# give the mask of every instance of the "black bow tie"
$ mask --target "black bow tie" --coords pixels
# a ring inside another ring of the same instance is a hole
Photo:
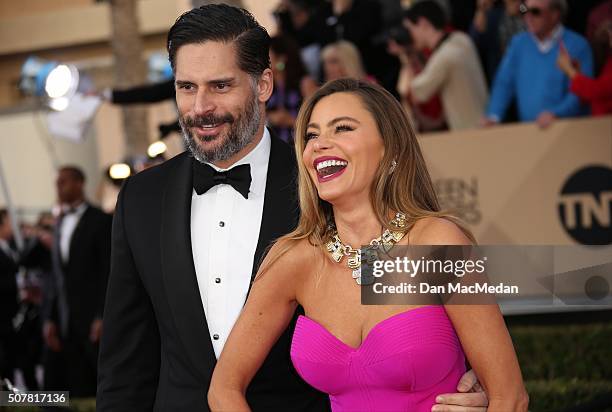
[[[251,182],[250,165],[246,164],[240,165],[223,172],[218,172],[212,167],[195,160],[193,162],[193,186],[197,194],[201,195],[213,187],[219,184],[229,184],[247,200]]]
[[[63,208],[60,213],[61,218],[62,217],[66,217],[65,216],[77,213],[78,208],[69,206],[70,207]]]

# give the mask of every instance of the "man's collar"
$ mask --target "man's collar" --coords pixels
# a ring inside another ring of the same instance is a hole
[[[267,165],[269,160],[271,141],[270,133],[266,127],[264,127],[263,135],[255,148],[244,157],[233,164],[228,168],[222,169],[211,163],[205,162],[218,171],[224,171],[243,164],[251,164],[251,175],[252,179],[250,192],[256,195],[262,194],[265,185]]]
[[[61,213],[65,214],[69,214],[82,215],[86,209],[88,205],[86,201],[82,200],[79,204],[75,205],[62,205],[61,208]]]
[[[550,51],[555,45],[562,36],[563,34],[563,25],[559,24],[551,33],[545,40],[541,40],[535,35],[531,35],[535,42],[538,49],[541,53],[546,53]]]

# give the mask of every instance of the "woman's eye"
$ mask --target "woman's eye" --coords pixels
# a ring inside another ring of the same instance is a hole
[[[308,133],[306,133],[305,139],[307,142],[312,139],[317,137],[316,133],[310,132]]]
[[[339,124],[341,125],[337,125],[335,131],[336,129],[336,132],[350,131],[354,130],[353,126],[345,125]]]

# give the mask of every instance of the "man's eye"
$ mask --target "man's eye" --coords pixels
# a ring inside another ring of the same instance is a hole
[[[227,83],[218,83],[217,82],[216,87],[218,90],[222,90],[227,89],[228,85]]]
[[[193,85],[189,84],[181,84],[177,87],[179,87],[179,89],[186,90],[188,91],[193,90]]]

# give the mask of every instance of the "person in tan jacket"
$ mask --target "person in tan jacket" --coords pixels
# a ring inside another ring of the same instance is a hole
[[[440,94],[447,123],[451,131],[478,127],[488,100],[488,95],[484,73],[476,49],[469,36],[460,32],[446,32],[447,20],[443,10],[435,1],[427,0],[415,4],[405,12],[403,23],[413,37],[415,47],[420,50],[431,50],[431,55],[422,71],[410,79],[411,98],[418,103],[426,101],[433,95]]]

